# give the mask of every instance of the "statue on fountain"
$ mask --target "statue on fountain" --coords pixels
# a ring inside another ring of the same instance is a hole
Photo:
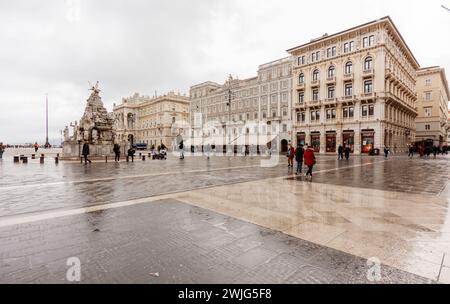
[[[67,140],[65,139],[63,146],[63,157],[75,157],[79,156],[79,146],[86,142],[90,145],[90,150],[91,156],[104,156],[113,154],[114,137],[115,133],[113,129],[114,119],[112,115],[108,112],[104,106],[100,95],[99,82],[97,81],[95,85],[89,84],[91,93],[87,101],[84,113],[79,122],[70,125],[73,127],[73,136]]]

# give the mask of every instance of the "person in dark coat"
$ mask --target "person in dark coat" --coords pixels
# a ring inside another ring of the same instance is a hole
[[[303,146],[304,145],[299,145],[295,151],[295,157],[297,164],[296,173],[294,174],[298,175],[298,174],[302,175],[302,171],[304,152],[305,152]]]
[[[389,152],[389,148],[386,146],[385,145],[384,152],[385,158],[388,158]]]
[[[307,179],[309,175],[310,178],[310,181],[312,181],[312,174],[313,166],[315,165],[316,161],[314,151],[311,145],[310,144],[304,153],[304,162],[307,167],[308,167],[308,171],[307,171],[306,175]]]
[[[115,154],[115,161],[118,162],[120,161],[120,145],[118,144],[114,144],[114,146],[113,150]]]
[[[90,153],[89,145],[86,141],[83,145],[82,152],[82,154],[84,158],[85,166],[87,163],[87,162],[91,163],[91,160],[88,159],[88,157]]]
[[[408,157],[412,158],[414,155],[414,148],[411,144],[409,147],[409,150]]]
[[[338,150],[338,160],[342,160],[343,158],[344,149],[342,145],[339,145]]]
[[[351,150],[350,147],[347,146],[345,149],[345,156],[346,160],[349,160]]]
[[[133,161],[134,163],[134,159],[135,151],[134,146],[132,146],[128,149],[127,154],[127,162],[131,156],[132,163]]]

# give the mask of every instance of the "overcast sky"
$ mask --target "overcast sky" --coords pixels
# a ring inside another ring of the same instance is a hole
[[[160,0],[144,1],[78,0],[63,1],[14,0],[0,2],[0,143],[45,142],[45,93],[49,93],[50,115],[50,138],[52,142],[60,142],[60,130],[71,121],[80,120],[88,95],[88,81],[99,81],[105,106],[111,112],[113,103],[136,92],[151,95],[172,90],[188,93],[190,86],[208,80],[223,83],[229,73],[243,78],[255,76],[259,64],[287,56],[285,50],[306,42],[325,33],[331,34],[388,15],[393,19],[421,66],[440,65],[445,68],[450,79],[450,14],[440,6],[450,7],[450,0],[376,1],[369,0],[343,1],[264,0]]]

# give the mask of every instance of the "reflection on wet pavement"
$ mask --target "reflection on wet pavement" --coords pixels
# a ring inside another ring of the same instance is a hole
[[[288,171],[284,161],[274,168],[261,168],[259,158],[188,158],[184,161],[172,158],[166,161],[136,161],[132,163],[95,163],[87,167],[77,163],[41,164],[31,162],[27,165],[0,161],[0,281],[31,282],[61,281],[60,272],[65,263],[59,264],[67,256],[79,255],[88,259],[89,270],[85,282],[210,282],[286,282],[368,282],[366,276],[367,259],[377,257],[389,275],[383,276],[383,282],[424,282],[433,281],[450,282],[450,264],[445,257],[450,250],[450,231],[448,222],[449,158],[425,160],[396,157],[386,161],[380,157],[355,157],[348,161],[337,161],[334,156],[320,156],[315,167],[314,182],[310,183]],[[156,280],[141,274],[147,263],[164,265],[167,277]],[[297,251],[316,246],[318,252],[310,254],[285,249],[285,242],[295,245]],[[202,214],[215,224],[204,226],[196,213]],[[100,234],[92,234],[90,228],[105,224],[108,229],[100,228]],[[172,260],[184,265],[183,270],[171,265]],[[190,250],[194,256],[191,260],[181,254]],[[245,239],[247,231],[253,232],[252,237]],[[261,240],[261,233],[272,235]],[[87,218],[90,226],[84,226]]]

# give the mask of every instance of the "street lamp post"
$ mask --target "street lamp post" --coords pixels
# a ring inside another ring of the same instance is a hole
[[[231,75],[229,75],[228,82],[228,91],[227,89],[228,98],[227,107],[228,105],[229,118],[228,122],[230,125],[231,121],[231,104],[233,96],[232,87],[232,83],[233,79]],[[226,132],[228,133],[228,145],[231,146],[231,132],[230,128],[226,128]]]

